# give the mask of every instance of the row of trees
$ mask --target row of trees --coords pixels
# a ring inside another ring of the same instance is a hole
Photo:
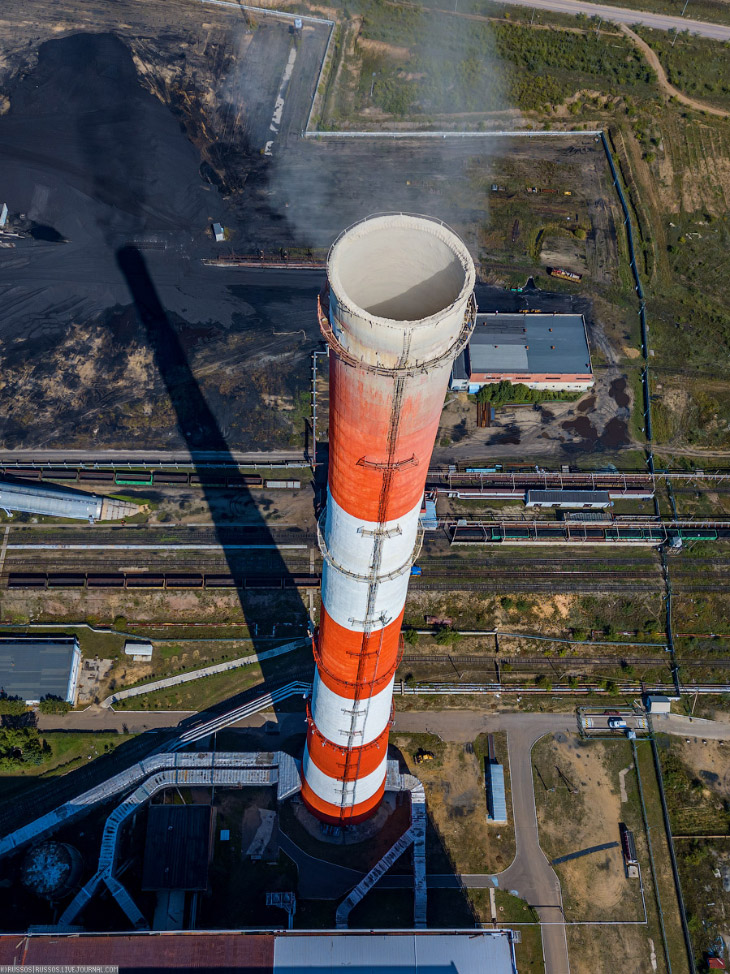
[[[574,401],[580,397],[581,393],[538,389],[532,388],[523,383],[514,384],[508,380],[501,380],[500,382],[483,385],[476,395],[477,402],[484,404],[491,404],[495,408],[508,403],[540,403],[550,401]]]
[[[19,716],[27,712],[31,709],[21,697],[4,694],[0,694],[0,716]],[[38,708],[41,713],[48,714],[63,714],[71,710],[71,704],[57,696],[47,695],[40,702]]]

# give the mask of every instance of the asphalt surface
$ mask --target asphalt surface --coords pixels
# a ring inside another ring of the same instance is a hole
[[[698,21],[683,17],[660,14],[620,7],[576,0],[508,0],[509,5],[548,10],[573,15],[582,13],[590,17],[595,16],[605,20],[631,25],[640,24],[656,29],[667,30],[689,31],[700,36],[725,41],[730,40],[730,26]]]

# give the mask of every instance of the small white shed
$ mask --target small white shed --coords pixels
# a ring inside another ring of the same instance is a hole
[[[646,695],[646,704],[647,712],[651,714],[667,714],[671,712],[671,701],[669,697],[664,695]]]
[[[126,655],[133,657],[133,661],[151,661],[153,653],[153,647],[151,643],[147,641],[133,641],[129,640],[125,642],[124,651]]]

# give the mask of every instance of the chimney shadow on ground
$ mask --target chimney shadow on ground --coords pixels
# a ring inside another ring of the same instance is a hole
[[[212,516],[215,537],[223,552],[229,574],[234,578],[240,606],[252,640],[253,652],[260,654],[275,645],[267,638],[273,619],[280,623],[288,619],[301,622],[301,633],[305,631],[308,614],[291,572],[278,547],[276,539],[247,486],[241,482],[237,496],[238,506],[247,508],[247,526],[233,528],[222,516],[219,501],[220,475],[209,466],[212,453],[216,458],[215,463],[236,471],[235,461],[216,419],[194,375],[180,338],[160,299],[142,253],[134,246],[124,246],[116,251],[116,260],[128,288],[174,412],[179,433],[192,459],[202,492]],[[311,680],[313,668],[312,654],[306,652],[260,661],[265,684],[281,684],[295,680]],[[246,590],[241,583],[244,578],[255,575],[260,579],[267,575],[278,588]],[[214,706],[215,711],[225,710],[257,694],[256,687]],[[265,613],[261,605],[269,602]],[[199,714],[191,722],[200,722]]]

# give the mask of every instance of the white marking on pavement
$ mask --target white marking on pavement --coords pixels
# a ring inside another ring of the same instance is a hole
[[[624,803],[628,801],[628,798],[625,783],[626,774],[634,768],[633,763],[619,772],[619,778],[621,802]]]

